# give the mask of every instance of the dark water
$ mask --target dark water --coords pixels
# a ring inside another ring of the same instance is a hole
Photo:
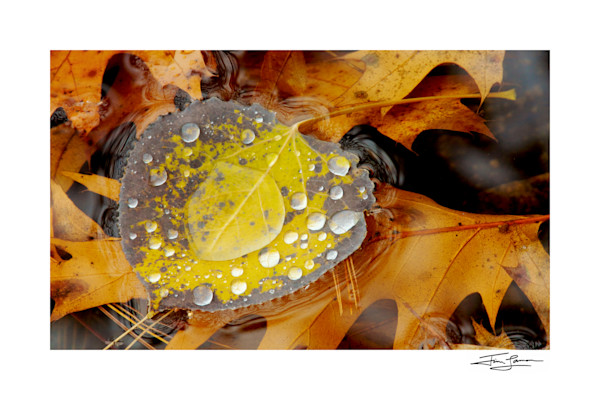
[[[423,194],[449,208],[477,213],[500,214],[549,214],[549,52],[507,52],[505,59],[504,87],[517,89],[517,101],[488,99],[481,111],[497,141],[476,133],[471,134],[447,131],[426,131],[418,136],[411,151],[392,141],[370,126],[355,126],[341,141],[342,147],[359,155],[362,166],[371,171],[372,177],[402,189]],[[492,329],[478,293],[466,297],[446,324],[446,341],[453,343],[476,344],[471,319],[479,322],[491,332],[498,334],[503,328],[517,348],[541,348],[546,345],[548,337],[530,303],[514,282],[501,305],[496,324]],[[216,97],[224,100],[249,101],[260,76],[260,62],[264,52],[211,52],[204,55],[212,60],[213,74],[202,79],[202,93],[205,98]],[[52,348],[101,348],[124,331],[107,314],[127,328],[131,324],[112,310],[104,307],[76,313],[52,324]],[[340,349],[379,349],[392,348],[396,321],[396,307],[393,301],[381,300],[365,310],[339,345]],[[103,141],[99,142],[90,162],[82,167],[81,173],[92,173],[117,179],[122,177],[127,155],[134,143],[137,129],[132,121],[124,121],[111,129]],[[266,322],[263,316],[251,315],[227,324],[200,348],[208,349],[256,348],[266,329]],[[76,182],[67,193],[85,213],[100,224],[108,235],[118,238],[116,202],[88,191]],[[130,55],[114,56],[104,75],[102,90],[103,100],[115,99],[122,95],[120,82],[138,79],[143,75]],[[185,313],[175,313],[162,321],[157,336],[166,337],[177,329],[186,318]],[[319,111],[319,104],[309,99],[282,99],[288,107]],[[192,99],[186,92],[179,90],[173,103],[180,110],[185,109]],[[51,127],[68,121],[63,109],[57,109],[51,118]],[[549,223],[543,223],[538,235],[549,252]],[[164,348],[164,342],[146,333],[143,338],[155,348]],[[146,305],[140,301],[131,301],[126,306],[145,314]],[[444,66],[431,71],[433,75],[457,71],[458,67]],[[306,52],[306,60],[322,58],[321,52]],[[477,109],[478,102],[463,101],[466,106]],[[125,348],[130,338],[126,337],[116,347]],[[132,348],[146,348],[137,342]]]

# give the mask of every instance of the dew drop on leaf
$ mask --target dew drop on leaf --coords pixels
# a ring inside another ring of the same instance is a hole
[[[213,292],[208,286],[204,285],[199,285],[194,288],[192,292],[193,296],[193,301],[196,305],[200,306],[204,306],[210,304],[213,299]]]
[[[200,131],[200,129],[197,124],[193,123],[187,123],[182,126],[181,131],[182,140],[187,143],[191,143],[198,139]]]

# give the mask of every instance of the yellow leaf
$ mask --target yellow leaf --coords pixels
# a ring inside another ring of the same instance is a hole
[[[117,180],[93,174],[89,175],[71,172],[63,171],[60,173],[85,186],[91,191],[116,201],[119,201],[120,184]]]
[[[184,112],[164,117],[148,129],[130,154],[121,190],[119,210],[124,249],[129,261],[147,285],[155,309],[180,308],[215,310],[259,303],[282,296],[307,285],[358,248],[367,232],[363,212],[373,202],[367,170],[356,169],[357,156],[341,151],[338,145],[303,136],[296,129],[279,124],[273,114],[258,105],[250,107],[211,99],[191,104]]]

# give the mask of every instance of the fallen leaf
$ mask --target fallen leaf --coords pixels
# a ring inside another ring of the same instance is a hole
[[[53,230],[52,230],[54,237],[72,241],[87,241],[91,239],[100,239],[106,237],[101,227],[76,206],[57,183],[52,180],[50,181],[51,189],[51,206]]]
[[[51,259],[51,297],[55,302],[55,306],[51,316],[51,321],[57,320],[70,313],[87,309],[113,302],[125,302],[133,298],[147,298],[147,292],[125,258],[121,249],[120,240],[108,239],[79,242],[68,241],[54,238],[50,242],[72,256],[68,259],[60,262]]]
[[[498,337],[492,333],[488,332],[481,324],[472,319],[472,323],[475,331],[475,338],[480,345],[483,346],[495,348],[511,349],[515,349],[514,344],[503,329],[501,333]]]
[[[119,181],[94,174],[89,175],[71,172],[62,171],[61,174],[68,177],[77,182],[87,187],[91,191],[106,197],[115,201],[119,201],[119,196],[121,185]]]
[[[271,300],[308,285],[356,249],[366,234],[363,211],[373,202],[367,170],[356,169],[357,156],[341,151],[339,145],[301,136],[295,127],[284,126],[275,120],[274,114],[257,105],[247,107],[234,103],[211,99],[201,103],[192,103],[184,112],[163,117],[148,130],[130,154],[121,190],[119,212],[125,253],[134,268],[144,280],[151,295],[153,309],[179,308],[213,310],[245,306]]]
[[[85,162],[89,162],[90,157],[92,153],[92,146],[83,139],[73,127],[67,124],[62,124],[52,129],[51,128],[50,143],[51,147],[50,152],[51,158],[50,177],[66,192],[72,184],[73,180],[61,174],[64,171],[79,171]]]

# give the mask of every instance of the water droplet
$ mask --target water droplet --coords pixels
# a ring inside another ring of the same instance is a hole
[[[185,147],[183,151],[183,155],[186,157],[190,157],[193,153],[193,151],[191,147]]]
[[[263,121],[263,117],[259,115],[255,117],[255,121],[258,123],[262,123]]]
[[[314,212],[316,213],[311,213],[307,218],[307,226],[309,230],[317,231],[318,230],[322,229],[325,224],[326,220],[326,216],[323,214],[319,212]]]
[[[164,288],[163,287],[160,291],[160,296],[164,298],[165,297],[167,297],[169,293],[168,289]]]
[[[327,234],[325,232],[321,232],[321,234],[320,232],[317,238],[319,241],[323,241],[327,238]]]
[[[309,245],[305,242],[303,242],[300,244],[300,248],[302,249],[306,249],[308,246]]]
[[[155,221],[147,221],[145,224],[145,228],[148,233],[152,233],[153,232],[157,229],[158,225]]]
[[[306,270],[311,270],[314,266],[314,261],[312,260],[307,260],[304,265],[304,268],[308,269]]]
[[[280,257],[279,252],[275,249],[264,248],[259,252],[258,257],[259,262],[263,267],[267,268],[271,268],[275,266],[279,263]]]
[[[178,236],[178,231],[171,229],[170,228],[167,232],[167,238],[170,239],[176,239]]]
[[[288,272],[288,278],[292,280],[296,280],[300,279],[302,275],[302,271],[301,269],[297,267],[292,267]]]
[[[278,155],[274,153],[269,153],[265,156],[268,166],[270,167],[274,165],[276,163],[278,159]]]
[[[153,158],[151,154],[145,153],[144,155],[143,153],[142,159],[144,163],[149,164],[151,161],[152,163]]]
[[[148,247],[151,249],[158,249],[160,248],[162,244],[162,239],[159,237],[155,236],[151,238],[150,237],[148,244],[149,242]]]
[[[138,200],[135,198],[129,198],[127,201],[129,207],[131,208],[135,208],[138,204]]]
[[[304,233],[306,234],[302,234],[300,238],[300,239],[304,241],[308,239],[308,234]]]
[[[151,283],[156,283],[160,280],[161,276],[161,274],[159,273],[153,273],[148,276],[148,281]]]
[[[330,198],[333,200],[337,200],[343,197],[343,190],[341,186],[334,186],[330,189],[329,194]]]
[[[154,169],[150,171],[149,181],[150,185],[155,186],[159,186],[165,183],[167,179],[167,171],[163,169]]]
[[[182,140],[187,143],[190,143],[194,141],[199,138],[200,129],[197,124],[193,123],[187,123],[182,126],[181,130]]]
[[[166,257],[170,257],[170,256],[174,255],[175,251],[173,247],[167,246],[169,247],[165,247],[164,252],[164,253]]]
[[[334,175],[345,176],[350,168],[350,163],[345,157],[337,156],[332,158],[328,161],[328,165],[329,169]]]
[[[238,267],[233,267],[231,271],[231,275],[235,277],[238,277],[242,275],[244,271],[242,268]]]
[[[368,198],[368,194],[366,193],[365,192],[362,196],[362,199],[365,200]]]
[[[365,187],[361,186],[358,188],[359,193],[363,193],[365,191]]]
[[[231,289],[232,293],[239,295],[245,292],[247,288],[247,284],[244,280],[236,279],[231,282]]]
[[[295,242],[298,238],[298,236],[299,236],[297,232],[290,231],[285,234],[283,239],[286,244],[291,244]]]
[[[314,171],[315,167],[315,165],[313,164],[309,164],[308,166],[308,170],[310,171]]]
[[[276,141],[282,140],[280,139],[282,138],[281,135],[277,135],[272,138]]]
[[[300,193],[295,193],[291,196],[290,203],[291,208],[295,210],[302,210],[306,208],[307,204],[307,197],[305,193],[302,193],[298,192]]]
[[[337,257],[338,253],[336,250],[331,250],[327,252],[326,257],[327,260],[333,260]]]
[[[241,136],[242,143],[247,145],[251,144],[254,140],[255,138],[255,134],[252,130],[248,129],[244,129],[246,130],[242,131]]]
[[[333,233],[340,235],[345,233],[355,226],[359,222],[361,213],[350,210],[344,210],[339,212],[338,212],[331,217],[328,222],[328,226]]]
[[[211,303],[213,298],[213,293],[211,289],[206,285],[201,285],[194,288],[192,292],[193,296],[193,301],[196,305],[201,306],[207,305]]]
[[[132,241],[133,240],[137,238],[137,234],[133,232],[132,231],[129,235],[129,237]]]

